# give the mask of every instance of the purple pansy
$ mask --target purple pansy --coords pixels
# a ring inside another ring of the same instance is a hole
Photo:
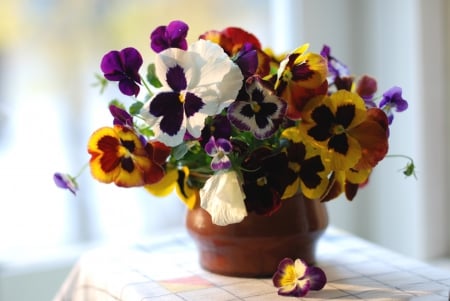
[[[114,118],[113,120],[113,124],[116,125],[120,125],[129,127],[133,128],[133,120],[131,115],[125,110],[114,105],[110,105],[109,108],[110,112]]]
[[[169,48],[178,48],[183,50],[187,50],[188,46],[186,39],[189,28],[187,24],[181,21],[172,21],[166,26],[159,26],[152,32],[150,37],[151,41],[151,48],[157,53]]]
[[[56,173],[55,173],[53,177],[55,184],[59,187],[63,189],[67,189],[73,193],[75,196],[78,189],[78,185],[75,178],[67,174],[63,174],[58,172]]]
[[[231,161],[227,155],[231,152],[232,148],[232,144],[227,139],[221,138],[215,139],[214,136],[211,136],[208,142],[205,146],[205,150],[207,154],[213,158],[211,162],[211,169],[215,171],[225,169],[231,168]]]
[[[252,76],[247,79],[246,84],[246,90],[248,95],[248,99],[241,100],[237,100],[229,106],[227,115],[231,123],[240,130],[249,131],[258,139],[265,139],[274,134],[279,127],[285,115],[287,107],[286,102],[279,97],[275,95],[273,90],[258,76]]]
[[[137,96],[140,90],[139,85],[142,82],[139,74],[139,69],[143,63],[142,57],[136,48],[129,47],[123,49],[120,51],[111,51],[104,55],[101,62],[101,69],[106,79],[112,81],[119,81],[119,88],[122,93],[129,96]]]
[[[258,55],[257,51],[251,43],[245,43],[241,49],[233,56],[233,60],[239,67],[245,78],[247,78],[256,73],[258,66]]]
[[[327,280],[324,271],[318,267],[308,266],[303,260],[297,259],[294,261],[290,258],[284,258],[279,264],[278,269],[273,276],[272,280],[275,287],[279,288],[278,293],[279,295],[286,296],[303,297],[311,290],[321,290],[325,285]]]
[[[408,102],[402,98],[402,90],[400,87],[394,86],[383,94],[383,98],[380,102],[379,107],[388,115],[389,124],[391,124],[394,118],[392,110],[395,109],[396,112],[400,112],[405,111],[408,107]]]
[[[222,138],[229,139],[231,135],[232,129],[231,124],[227,117],[223,115],[217,115],[212,117],[210,121],[206,123],[206,124],[201,133],[200,145],[204,146],[208,142],[211,136],[213,136],[216,138]]]
[[[329,85],[331,85],[335,82],[336,78],[341,78],[350,76],[350,72],[348,67],[344,64],[331,55],[331,49],[328,45],[324,45],[320,53],[321,55],[327,59],[328,63],[328,79]]]

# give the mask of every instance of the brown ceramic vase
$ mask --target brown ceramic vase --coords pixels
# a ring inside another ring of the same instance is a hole
[[[250,214],[240,223],[223,226],[218,226],[212,223],[209,213],[199,207],[188,211],[186,221],[186,228],[198,247],[200,264],[205,269],[214,273],[230,276],[245,277],[271,277],[276,270],[279,263],[283,258],[288,257],[293,259],[300,258],[312,265],[315,261],[316,243],[325,230],[328,224],[328,216],[325,204],[303,198],[300,193],[291,198],[284,200],[280,209],[271,216],[262,216],[254,214]]]

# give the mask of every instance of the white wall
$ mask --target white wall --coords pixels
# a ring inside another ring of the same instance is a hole
[[[448,216],[450,212],[447,199],[448,191],[448,124],[446,114],[448,110],[448,44],[449,27],[444,22],[449,19],[448,0],[421,1],[417,0],[343,0],[339,1],[327,0],[305,1],[285,0],[286,9],[283,13],[287,21],[278,16],[278,20],[297,25],[292,29],[296,34],[289,39],[281,41],[291,48],[308,40],[318,51],[324,42],[331,46],[333,54],[348,64],[356,76],[366,73],[377,77],[380,94],[395,84],[402,87],[404,96],[411,104],[407,111],[396,116],[391,132],[390,154],[406,154],[414,158],[417,166],[418,180],[404,178],[399,171],[406,163],[400,159],[387,159],[380,163],[372,176],[370,185],[359,192],[358,197],[351,203],[344,200],[331,201],[328,206],[333,224],[399,252],[419,258],[429,258],[449,253]]]

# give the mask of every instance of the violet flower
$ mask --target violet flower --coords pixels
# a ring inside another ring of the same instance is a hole
[[[172,21],[166,26],[160,26],[155,29],[151,34],[150,38],[151,42],[151,48],[157,53],[169,48],[178,48],[183,50],[187,50],[188,46],[186,39],[187,34],[189,28],[187,24],[181,21]]]
[[[379,107],[386,113],[388,118],[389,124],[391,124],[394,118],[392,110],[395,109],[396,112],[400,112],[405,111],[408,107],[408,103],[402,96],[402,90],[400,87],[394,86],[383,94],[383,98],[380,102]]]
[[[113,120],[113,124],[116,125],[120,125],[129,127],[133,127],[133,120],[131,115],[125,110],[114,105],[110,105],[109,108],[110,112],[114,118]]]
[[[334,83],[336,79],[337,78],[341,78],[350,76],[350,72],[348,67],[344,64],[331,55],[331,49],[328,45],[324,45],[320,53],[321,55],[327,59],[328,63],[328,80],[330,85]]]
[[[227,169],[231,167],[231,161],[227,155],[232,151],[232,144],[227,139],[221,138],[216,139],[212,135],[207,143],[206,142],[205,149],[206,153],[213,158],[211,162],[211,169],[216,171],[218,170]]]
[[[143,63],[142,57],[136,48],[129,47],[118,51],[114,50],[109,52],[103,56],[100,66],[105,78],[111,81],[119,81],[119,90],[124,94],[128,96],[137,96],[140,90],[139,85],[142,82],[139,74],[139,69]]]
[[[66,189],[70,191],[75,195],[76,195],[76,191],[78,190],[78,185],[76,181],[76,178],[71,176],[68,174],[63,174],[59,172],[55,173],[53,177],[55,184],[59,187],[63,189]]]

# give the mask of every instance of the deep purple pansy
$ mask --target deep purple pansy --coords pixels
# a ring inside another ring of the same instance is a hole
[[[125,110],[114,105],[110,105],[109,108],[110,112],[114,118],[113,123],[114,125],[118,125],[127,126],[132,128],[133,126],[133,120],[131,115]]]
[[[150,38],[151,42],[151,48],[157,53],[169,48],[178,48],[183,50],[187,50],[188,46],[186,39],[189,27],[186,23],[177,20],[171,22],[166,26],[160,26],[155,29],[151,34]]]
[[[112,81],[119,81],[119,90],[124,94],[130,96],[137,96],[140,90],[139,85],[142,82],[139,74],[139,69],[143,63],[142,57],[136,48],[129,47],[118,51],[114,50],[109,52],[103,56],[100,67],[106,79]]]

